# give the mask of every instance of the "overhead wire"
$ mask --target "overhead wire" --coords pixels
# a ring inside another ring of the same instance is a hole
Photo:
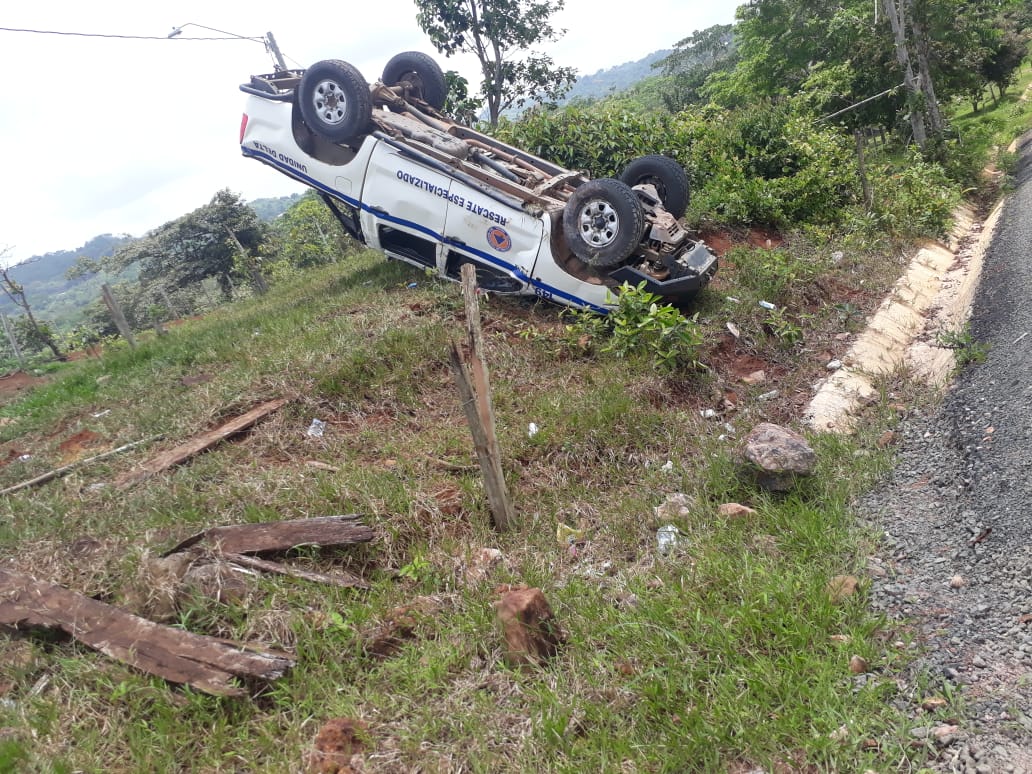
[[[166,36],[153,36],[95,33],[19,28],[0,27],[0,32],[9,32],[97,38],[134,40],[185,40],[208,41],[231,40],[245,40],[263,42],[263,37],[230,36],[222,37],[189,37],[177,36],[170,38]]]

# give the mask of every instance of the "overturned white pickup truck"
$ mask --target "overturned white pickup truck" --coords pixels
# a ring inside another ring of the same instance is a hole
[[[453,122],[439,112],[446,99],[445,77],[433,59],[419,52],[405,52],[389,60],[380,80],[370,86],[354,66],[339,60],[321,61],[309,68],[254,76],[240,87],[248,96],[240,131],[242,152],[315,189],[353,237],[393,257],[457,281],[463,264],[475,265],[479,287],[494,293],[533,295],[569,306],[606,312],[622,283],[645,284],[646,289],[672,301],[692,298],[717,271],[717,258],[679,223],[689,200],[686,172],[672,159],[659,155],[644,156],[630,163],[619,179],[589,179],[584,173],[567,170]]]

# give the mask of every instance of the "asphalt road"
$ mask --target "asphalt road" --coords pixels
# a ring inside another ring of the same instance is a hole
[[[990,346],[985,362],[965,367],[939,407],[906,418],[900,431],[899,462],[890,479],[866,497],[861,509],[886,536],[881,555],[872,559],[872,603],[913,632],[920,659],[901,680],[903,691],[896,702],[911,714],[910,738],[934,751],[937,770],[981,774],[1016,772],[1032,774],[1032,297],[1032,132],[1022,138],[1015,190],[1009,197],[985,262],[970,321],[973,338]],[[952,700],[949,708],[933,713],[920,709],[921,700],[934,694]]]

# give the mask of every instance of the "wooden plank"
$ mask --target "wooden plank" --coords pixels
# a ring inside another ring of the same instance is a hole
[[[155,623],[57,585],[39,581],[27,575],[0,569],[0,623],[21,629],[39,627],[62,630],[84,644],[118,661],[173,682],[189,685],[203,692],[216,695],[245,696],[248,691],[236,681],[271,681],[284,675],[294,664],[294,660],[284,653],[197,634]]]
[[[339,573],[332,575],[291,567],[283,564],[240,554],[224,554],[222,558],[231,563],[244,567],[270,573],[294,577],[312,582],[341,587],[366,589],[370,588],[368,583],[355,576],[345,573]]]
[[[289,401],[281,398],[264,402],[253,409],[220,425],[213,429],[198,434],[185,443],[159,454],[145,462],[141,466],[118,477],[115,482],[116,486],[123,487],[139,482],[152,475],[182,463],[217,444],[226,438],[246,429],[281,407]]]
[[[303,545],[328,547],[367,542],[373,539],[374,533],[371,528],[357,521],[360,517],[356,515],[338,515],[272,522],[231,525],[214,527],[192,536],[163,555],[167,556],[203,542],[217,548],[226,554],[246,554],[284,551]]]

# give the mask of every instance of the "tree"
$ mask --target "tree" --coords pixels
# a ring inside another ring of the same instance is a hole
[[[550,56],[530,51],[533,46],[559,39],[566,31],[553,28],[550,18],[564,7],[564,0],[415,0],[418,11],[417,21],[439,51],[447,56],[460,52],[471,52],[478,58],[482,72],[481,96],[486,101],[491,125],[496,127],[501,111],[511,107],[520,108],[528,102],[545,103],[561,99],[576,78],[576,69],[556,66]]]
[[[698,31],[678,42],[671,54],[654,64],[669,79],[664,97],[665,104],[671,112],[676,112],[691,104],[697,104],[703,101],[702,89],[707,79],[716,72],[728,72],[738,63],[732,25],[715,25],[706,29]]]
[[[210,203],[163,225],[145,236],[122,247],[105,264],[105,268],[118,270],[137,262],[141,265],[140,280],[143,285],[153,284],[170,292],[196,284],[210,277],[215,278],[227,299],[233,287],[232,276],[251,278],[251,270],[255,267],[241,263],[241,246],[248,257],[255,255],[265,239],[267,228],[240,196],[224,188],[214,196]]]
[[[23,286],[13,279],[10,274],[11,267],[6,266],[5,260],[10,248],[1,248],[0,253],[0,264],[4,264],[0,271],[0,288],[11,301],[23,310],[25,324],[24,333],[34,348],[48,347],[56,358],[64,360],[64,356],[54,339],[52,330],[46,322],[36,320],[26,296]]]
[[[268,252],[272,261],[284,263],[293,268],[307,268],[335,262],[347,253],[355,249],[356,243],[345,231],[329,209],[314,192],[308,192],[273,222]]]

